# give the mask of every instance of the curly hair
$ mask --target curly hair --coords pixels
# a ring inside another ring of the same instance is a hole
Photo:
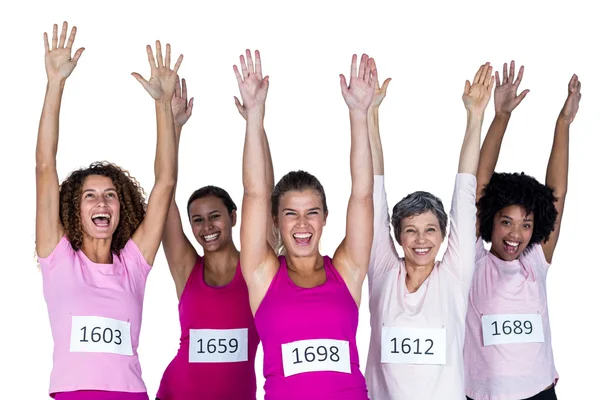
[[[65,231],[66,235],[74,250],[79,250],[83,242],[83,232],[80,209],[82,190],[85,179],[91,175],[98,175],[110,178],[117,191],[120,204],[120,220],[111,240],[111,251],[118,254],[142,222],[146,212],[145,192],[137,181],[127,172],[114,164],[104,161],[92,163],[89,167],[73,171],[60,185],[60,219]]]
[[[515,205],[523,207],[528,214],[533,213],[534,220],[532,237],[527,247],[547,241],[554,228],[558,213],[554,204],[556,199],[551,188],[538,182],[536,179],[522,173],[494,173],[489,182],[485,187],[482,196],[477,204],[480,227],[480,233],[483,240],[487,242],[491,242],[494,220],[497,213],[503,208]]]

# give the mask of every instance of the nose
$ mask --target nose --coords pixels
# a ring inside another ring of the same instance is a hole
[[[307,226],[307,218],[305,216],[301,216],[298,218],[298,222],[297,225],[302,227]]]
[[[516,225],[512,225],[509,233],[509,237],[511,237],[515,239],[520,239],[522,236],[521,232],[521,228],[515,224]]]

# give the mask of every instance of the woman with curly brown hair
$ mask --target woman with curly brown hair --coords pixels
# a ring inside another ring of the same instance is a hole
[[[155,183],[146,208],[143,190],[129,174],[113,164],[100,162],[72,173],[59,187],[56,166],[60,106],[66,79],[70,76],[84,49],[80,47],[71,58],[71,50],[76,34],[74,26],[67,41],[67,25],[65,21],[59,39],[57,34],[58,26],[54,25],[51,48],[45,32],[45,62],[48,81],[37,141],[36,156],[37,213],[36,218],[36,249],[42,271],[44,292],[54,341],[54,359],[49,392],[50,396],[60,400],[76,399],[133,400],[148,399],[137,354],[146,278],[158,250],[177,176],[175,138],[171,103],[182,55],[170,69],[170,47],[168,43],[163,61],[160,42],[156,42],[156,63],[151,46],[146,46],[152,76],[148,82],[137,73],[133,74],[155,100],[157,121],[157,146],[155,164]]]

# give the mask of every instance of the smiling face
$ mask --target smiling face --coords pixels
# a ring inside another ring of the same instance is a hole
[[[326,223],[326,214],[323,210],[323,203],[318,193],[310,189],[299,191],[289,191],[282,195],[279,204],[279,208],[276,223],[280,231],[282,240],[286,248],[288,254],[298,257],[309,256],[318,253],[318,247],[323,228]]]
[[[400,226],[398,240],[404,251],[406,266],[433,266],[441,244],[444,240],[438,219],[434,213],[429,210],[424,213],[403,218],[400,222]]]
[[[229,214],[227,209],[222,200],[214,196],[207,196],[194,200],[189,207],[190,222],[194,236],[205,252],[216,251],[232,243],[232,228],[236,222],[236,211],[234,210]]]
[[[528,214],[522,206],[513,205],[504,208],[499,211],[494,218],[492,234],[492,245],[491,252],[497,257],[506,261],[512,261],[517,259],[529,244],[533,233],[534,221],[533,213]]]
[[[84,236],[94,239],[107,239],[111,238],[118,226],[120,217],[120,206],[119,197],[116,188],[111,179],[105,176],[97,175],[89,175],[83,182],[80,206],[80,215]]]

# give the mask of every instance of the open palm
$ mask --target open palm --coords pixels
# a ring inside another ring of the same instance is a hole
[[[360,64],[357,71],[357,56],[353,54],[351,66],[350,83],[349,86],[344,75],[340,75],[340,83],[344,99],[350,110],[367,110],[371,104],[374,95],[377,78],[377,70],[373,67],[373,59],[371,59],[364,53],[361,58]]]
[[[175,92],[175,88],[177,80],[177,73],[184,57],[181,54],[172,70],[170,66],[171,47],[167,43],[165,56],[163,61],[162,49],[160,41],[156,40],[156,61],[151,46],[147,45],[146,49],[151,70],[151,76],[149,80],[145,80],[139,73],[131,73],[142,85],[154,100],[171,101]]]
[[[564,119],[569,124],[573,122],[578,111],[581,97],[581,83],[578,78],[578,77],[575,73],[571,79],[569,83],[568,90],[568,96],[563,107],[561,111],[560,117]]]
[[[243,105],[241,105],[236,97],[236,107],[239,103],[238,110],[242,113],[240,106],[244,111],[258,107],[264,107],[265,105],[269,84],[269,76],[263,78],[262,73],[262,63],[259,50],[255,50],[255,65],[250,50],[246,49],[246,57],[240,54],[240,63],[242,71],[240,72],[236,65],[232,66],[238,82],[238,85],[242,99]],[[241,114],[246,118],[245,114]]]
[[[493,78],[491,78],[492,67],[487,63],[481,66],[475,76],[472,85],[468,80],[466,81],[463,96],[463,101],[465,106],[468,111],[482,115],[490,99],[493,86]]]
[[[511,61],[509,75],[507,72],[507,64],[504,62],[503,71],[503,78],[500,82],[499,74],[497,70],[495,74],[496,86],[494,97],[495,109],[496,113],[503,113],[510,114],[521,102],[529,92],[529,90],[525,90],[518,95],[517,96],[517,91],[522,79],[524,70],[523,66],[520,67],[516,80],[514,74],[515,66],[515,62]]]
[[[68,26],[67,21],[63,22],[60,40],[57,35],[58,27],[55,23],[53,27],[52,47],[49,45],[47,33],[44,33],[45,57],[45,65],[48,80],[64,80],[69,77],[76,66],[79,59],[85,48],[79,48],[71,58],[72,47],[76,36],[77,28],[73,26],[67,42],[66,35]]]

